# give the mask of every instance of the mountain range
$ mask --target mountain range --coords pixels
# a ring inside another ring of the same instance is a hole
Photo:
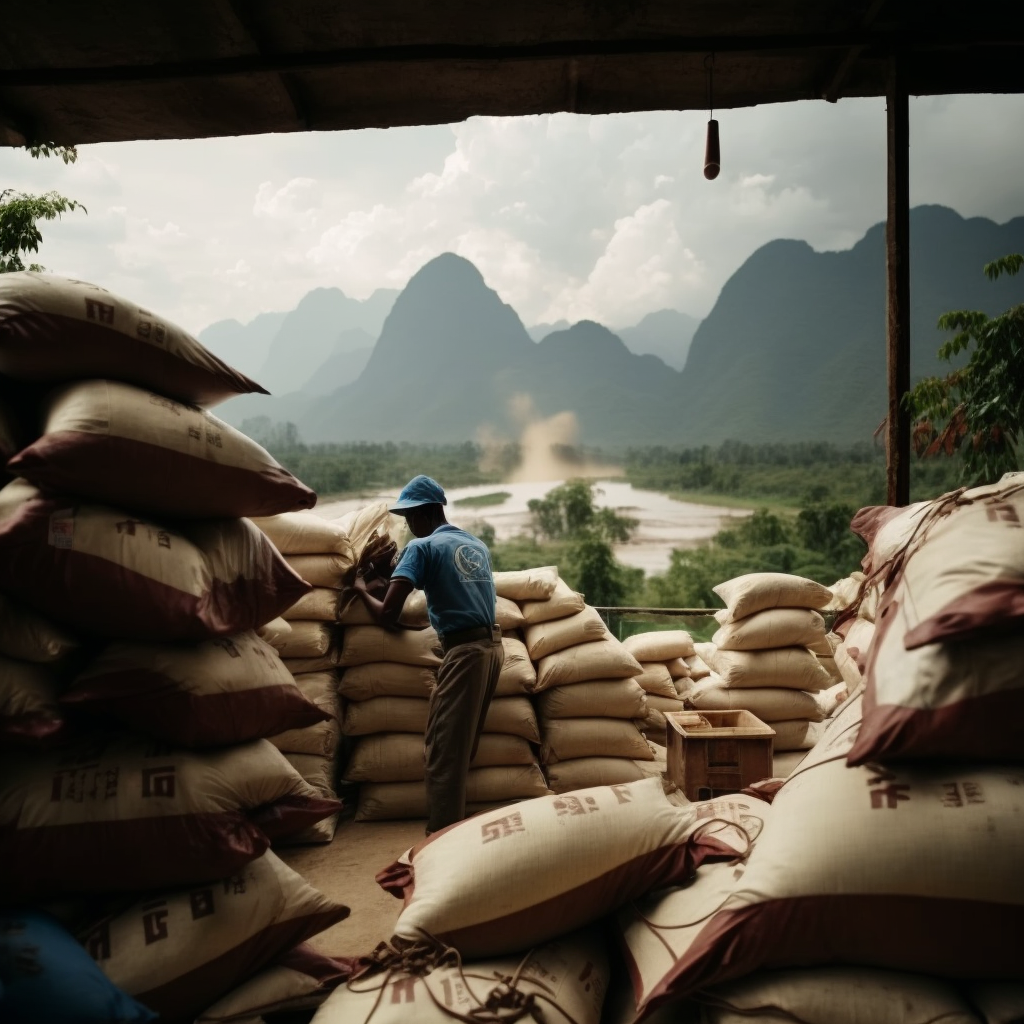
[[[447,252],[426,264],[399,294],[382,290],[361,303],[332,288],[310,292],[290,314],[265,314],[244,327],[231,320],[213,325],[199,336],[213,351],[246,370],[262,359],[257,379],[283,395],[237,397],[217,411],[236,426],[257,415],[295,423],[305,441],[406,440],[461,442],[487,434],[515,438],[523,427],[524,408],[542,417],[569,410],[576,414],[582,443],[613,449],[650,444],[713,445],[729,438],[752,441],[828,440],[841,443],[870,439],[885,413],[885,225],[877,224],[848,251],[817,252],[804,242],[778,239],[755,251],[726,282],[711,313],[701,323],[673,310],[659,311],[616,333],[592,321],[543,325],[529,331],[468,260]],[[1024,217],[1000,225],[934,205],[911,211],[911,337],[913,377],[942,372],[934,352],[944,338],[935,326],[940,313],[961,307],[995,313],[1024,300],[1021,278],[988,282],[980,270],[986,261],[1024,249]],[[244,343],[248,364],[229,353]]]

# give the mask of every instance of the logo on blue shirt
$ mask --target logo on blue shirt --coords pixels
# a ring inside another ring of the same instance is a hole
[[[484,552],[470,545],[463,544],[456,548],[453,555],[454,564],[462,582],[478,582],[483,581],[490,582],[491,576]]]

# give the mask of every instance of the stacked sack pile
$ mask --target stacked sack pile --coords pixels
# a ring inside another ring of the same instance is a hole
[[[231,988],[349,913],[311,888],[268,849],[340,809],[309,786],[265,737],[285,729],[310,727],[329,717],[297,687],[276,653],[256,632],[311,589],[246,517],[310,507],[316,497],[257,445],[201,408],[235,394],[261,390],[171,324],[95,286],[31,272],[0,275],[0,373],[18,382],[20,408],[1,417],[21,430],[19,448],[6,465],[15,479],[0,490],[0,589],[4,594],[0,673],[0,901],[5,907],[0,932],[23,945],[18,976],[4,975],[4,1011],[17,1019],[91,1019],[92,1006],[75,1000],[91,985],[120,987],[124,1020],[190,1018]],[[86,897],[94,912],[65,919],[80,934],[96,965],[41,906],[68,897]],[[58,984],[36,984],[55,964],[64,964]],[[62,990],[72,994],[71,1008],[34,1001],[56,999]],[[314,955],[318,970],[341,971],[341,965]]]
[[[824,721],[833,711],[846,686],[834,679],[815,651],[832,650],[820,610],[827,607],[833,596],[830,590],[814,581],[783,573],[749,573],[718,585],[713,590],[727,605],[715,615],[720,625],[711,642],[695,644],[697,654],[710,670],[710,675],[693,685],[686,697],[688,706],[697,710],[748,710],[775,731],[773,748],[776,755],[791,754],[790,758],[780,758],[775,774],[787,774],[791,763],[820,739]]]
[[[645,692],[648,712],[643,729],[648,738],[663,746],[667,743],[665,714],[685,710],[684,699],[692,687],[691,669],[686,660],[695,658],[695,647],[691,635],[685,630],[665,630],[633,634],[622,641],[623,647],[640,662],[643,672],[635,680]]]
[[[400,623],[406,628],[395,633],[372,624],[361,600],[351,601],[342,613],[343,637],[340,660],[343,671],[339,688],[346,701],[343,730],[354,744],[343,776],[346,782],[360,784],[356,821],[427,817],[427,805],[424,778],[424,736],[430,699],[441,660],[438,636],[428,624],[425,595],[415,590],[406,601]],[[549,793],[534,748],[540,741],[536,714],[528,695],[537,677],[518,632],[524,620],[515,602],[499,592],[495,617],[503,632],[504,662],[467,781],[467,802],[472,811]]]
[[[758,787],[772,803],[742,869],[703,866],[691,886],[644,898],[618,916],[635,990],[635,1005],[625,1019],[677,1020],[686,1011],[714,1023],[771,1013],[812,1024],[867,1020],[897,1023],[948,1020],[969,1024],[1017,1021],[1024,1017],[1024,969],[1018,939],[1024,932],[1024,892],[1018,867],[1024,847],[1024,766],[1019,727],[1024,697],[1024,474],[1012,474],[995,484],[956,492],[903,509],[864,508],[852,524],[870,546],[855,598],[839,628],[861,628],[864,645],[852,656],[863,683],[838,710],[791,780]]]
[[[323,722],[270,736],[270,741],[281,751],[296,770],[325,798],[334,799],[344,756],[341,741],[341,700],[338,693],[340,648],[339,619],[356,573],[378,561],[389,565],[397,549],[392,535],[397,525],[384,504],[376,504],[329,520],[308,512],[290,512],[253,520],[284,556],[294,571],[313,586],[311,590],[283,612],[281,618],[268,626],[269,642],[276,646],[301,693],[330,716]],[[334,838],[338,815],[331,815],[292,839],[293,843],[328,843]]]
[[[634,680],[643,673],[639,662],[610,634],[600,614],[558,576],[555,566],[526,571],[527,575],[543,582],[546,596],[519,600],[525,624],[523,634],[527,651],[536,668],[536,680],[532,686],[542,733],[541,761],[551,789],[558,794],[595,785],[624,783],[643,778],[644,772],[637,763],[654,761],[654,754],[639,727],[648,714],[644,689]]]

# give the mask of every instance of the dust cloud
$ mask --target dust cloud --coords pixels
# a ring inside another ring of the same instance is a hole
[[[579,446],[579,426],[575,412],[565,411],[544,418],[537,412],[531,396],[519,393],[509,400],[509,413],[520,429],[519,439],[520,457],[518,465],[507,475],[504,482],[511,483],[559,481],[571,478],[590,477],[605,478],[624,475],[621,466],[599,463],[584,457]],[[486,425],[478,431],[477,439],[482,448],[481,471],[492,472],[502,466],[501,450],[509,441],[496,433],[492,427]]]

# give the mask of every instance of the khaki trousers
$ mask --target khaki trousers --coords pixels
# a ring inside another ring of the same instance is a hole
[[[446,654],[438,671],[437,685],[430,699],[425,738],[425,774],[428,809],[427,832],[433,832],[466,818],[466,782],[470,762],[475,755],[486,715],[504,661],[504,650],[501,642],[488,639],[460,644]]]

